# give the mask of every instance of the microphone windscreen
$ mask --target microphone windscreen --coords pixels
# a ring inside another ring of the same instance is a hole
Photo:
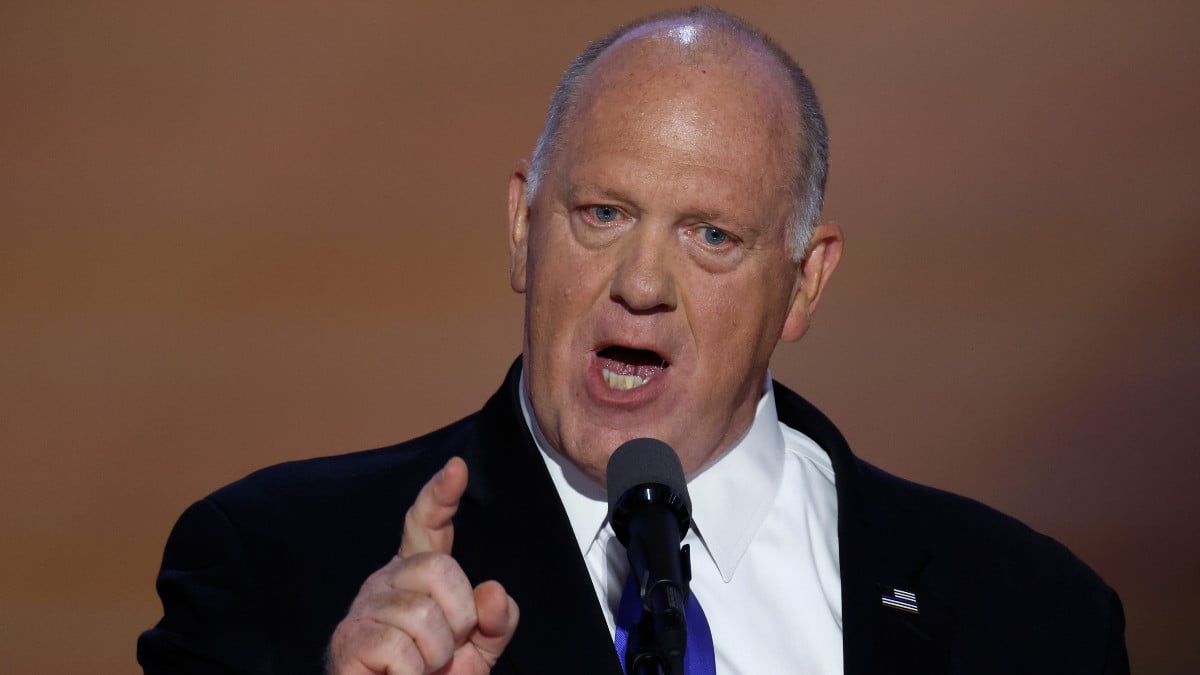
[[[684,473],[678,456],[669,445],[656,439],[638,437],[619,446],[609,459],[607,467],[607,488],[610,513],[614,510],[617,501],[630,489],[640,484],[653,483],[664,485],[682,498],[688,514],[691,509]]]

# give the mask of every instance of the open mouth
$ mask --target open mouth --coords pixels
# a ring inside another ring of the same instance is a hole
[[[669,362],[654,350],[638,349],[614,345],[597,351],[597,356],[604,381],[610,389],[626,391],[638,388],[648,383],[657,375],[669,367]]]

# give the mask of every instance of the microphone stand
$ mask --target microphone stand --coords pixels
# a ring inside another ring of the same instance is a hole
[[[640,595],[641,614],[629,633],[624,665],[626,675],[684,675],[684,657],[687,645],[686,606],[691,575],[690,548],[681,542],[690,526],[690,503],[682,467],[676,454],[667,444],[654,439],[641,438],[628,441],[616,449],[609,460],[607,472],[610,521],[618,541],[625,546],[633,577]]]
[[[684,657],[686,650],[687,636],[685,607],[688,597],[676,583],[666,579],[648,581],[642,601],[642,615],[631,628],[626,653],[626,675],[684,675]],[[684,544],[680,549],[678,563],[685,586],[691,580],[690,547]],[[634,571],[646,575],[645,571]]]

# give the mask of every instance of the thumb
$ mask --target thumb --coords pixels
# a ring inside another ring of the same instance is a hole
[[[515,602],[497,581],[487,581],[476,587],[474,593],[478,619],[476,631],[469,638],[470,643],[490,668],[494,665],[514,635],[519,619],[519,610]]]

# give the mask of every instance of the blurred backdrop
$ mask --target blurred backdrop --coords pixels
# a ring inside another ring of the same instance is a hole
[[[266,463],[388,445],[475,411],[497,386],[520,345],[522,301],[507,289],[504,202],[508,171],[533,145],[552,86],[574,53],[614,25],[666,4],[654,2],[160,3],[5,2],[0,13],[0,651],[9,673],[134,672],[134,637],[160,616],[153,580],[171,523],[190,502]],[[1191,2],[814,2],[726,4],[771,33],[806,67],[824,101],[834,143],[826,216],[843,224],[849,245],[809,337],[776,353],[774,373],[832,415],[860,455],[894,472],[984,500],[1066,543],[1121,592],[1134,668],[1139,673],[1200,673],[1200,522],[1196,417],[1200,394],[1200,6]]]

